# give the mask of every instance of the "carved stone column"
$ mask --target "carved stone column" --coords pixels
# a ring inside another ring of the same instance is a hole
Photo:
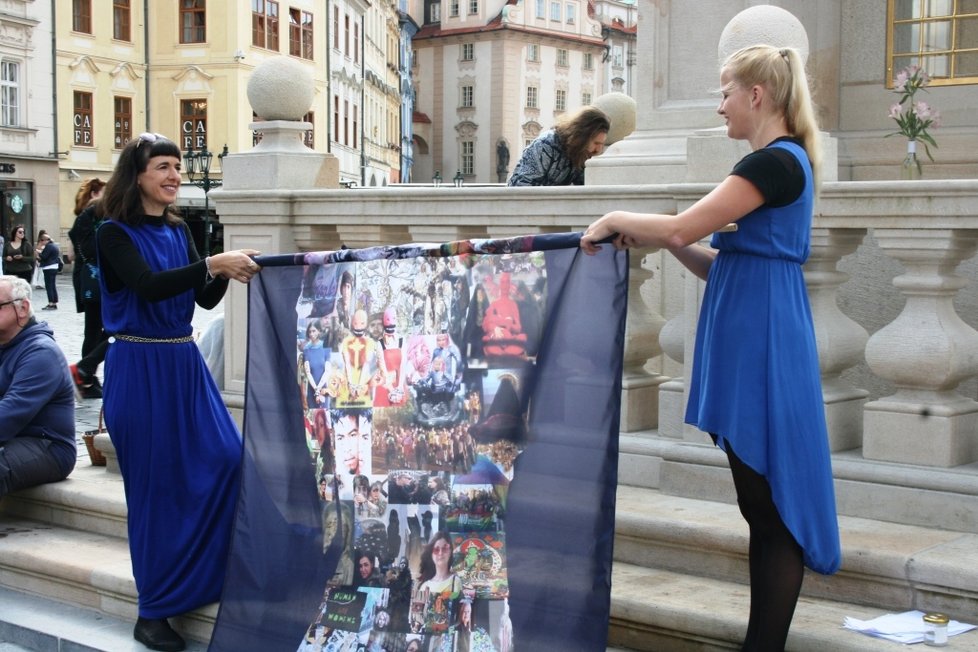
[[[974,254],[978,245],[978,230],[884,228],[875,230],[874,234],[882,250],[903,264],[906,273],[893,279],[893,283],[907,299],[904,309],[896,319],[870,337],[866,350],[866,359],[873,372],[897,385],[896,393],[865,405],[863,456],[870,459],[943,467],[956,466],[974,461],[978,452],[978,403],[955,391],[960,382],[978,373],[978,333],[964,322],[955,311],[952,299],[968,282],[953,273],[957,265]]]
[[[621,413],[621,431],[632,432],[654,428],[658,421],[658,400],[659,386],[668,378],[658,374],[649,373],[645,368],[646,362],[662,353],[659,343],[659,333],[666,320],[653,308],[651,295],[654,291],[651,272],[643,266],[648,249],[634,249],[629,257],[629,297],[626,315]]]
[[[663,382],[659,387],[659,408],[658,431],[660,436],[678,439],[682,439],[684,426],[685,394],[686,382],[682,375]],[[665,323],[659,334],[660,345],[665,355],[681,365],[685,362],[685,350],[686,314],[680,313]]]
[[[862,427],[863,405],[868,394],[866,390],[854,387],[842,379],[841,372],[861,362],[868,336],[866,330],[843,313],[838,307],[837,294],[839,286],[849,278],[848,274],[838,271],[837,266],[841,258],[855,251],[866,235],[866,229],[844,229],[816,228],[812,231],[810,255],[804,270],[813,315],[822,383],[823,397],[831,451],[846,450],[859,447],[862,442]]]

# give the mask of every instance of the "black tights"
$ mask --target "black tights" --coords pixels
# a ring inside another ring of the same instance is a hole
[[[740,510],[749,526],[750,617],[742,652],[779,652],[783,651],[802,583],[804,571],[802,550],[782,520],[774,504],[769,484],[766,478],[749,467],[736,456],[727,441],[727,454],[732,472]]]

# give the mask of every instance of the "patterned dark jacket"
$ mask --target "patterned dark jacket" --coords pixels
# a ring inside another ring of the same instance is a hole
[[[525,149],[508,182],[508,186],[547,186],[584,185],[584,170],[573,167],[563,148],[562,144],[554,131],[550,130],[537,138]]]

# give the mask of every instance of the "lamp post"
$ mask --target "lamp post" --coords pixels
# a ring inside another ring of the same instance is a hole
[[[435,188],[441,186],[442,180],[441,173],[440,175],[440,170],[435,170],[432,180],[432,184]]]
[[[211,247],[211,218],[209,210],[209,190],[222,184],[222,180],[212,179],[210,175],[210,169],[213,157],[213,153],[207,150],[206,144],[202,150],[195,151],[191,148],[186,151],[183,156],[189,181],[203,190],[205,195],[204,236],[204,257],[210,255]],[[222,159],[229,154],[226,143],[217,158]]]
[[[457,188],[461,188],[464,184],[464,178],[459,169],[456,174],[453,178],[454,186]]]

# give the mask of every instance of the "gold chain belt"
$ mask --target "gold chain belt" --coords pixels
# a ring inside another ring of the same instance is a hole
[[[194,341],[194,337],[190,335],[182,337],[172,338],[152,338],[129,335],[121,334],[117,334],[110,337],[110,341],[115,340],[120,340],[128,342],[141,343],[168,343],[172,344],[189,343]]]

